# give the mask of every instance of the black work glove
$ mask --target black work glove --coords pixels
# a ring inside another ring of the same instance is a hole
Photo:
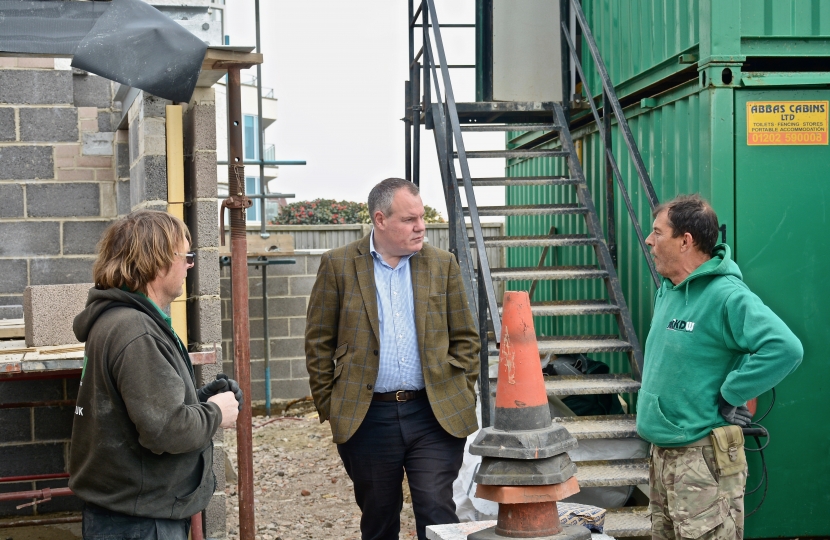
[[[207,402],[210,397],[223,392],[228,391],[228,381],[224,379],[220,379],[217,375],[217,379],[209,383],[197,390],[197,394],[199,401],[203,403]]]
[[[740,426],[741,427],[746,427],[751,423],[752,415],[746,405],[742,405],[738,407],[733,406],[725,400],[723,396],[719,393],[718,400],[719,412],[724,419],[731,424]]]
[[[233,379],[228,378],[228,376],[223,373],[221,373],[216,376],[218,381],[223,380],[227,382],[228,388],[227,388],[230,392],[234,393],[234,395],[239,404],[239,410],[241,411],[243,406],[244,400],[244,396],[242,391],[239,386],[238,382]]]

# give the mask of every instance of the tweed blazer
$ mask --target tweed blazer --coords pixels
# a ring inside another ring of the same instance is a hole
[[[330,420],[334,443],[344,443],[353,435],[363,420],[370,405],[379,368],[379,322],[373,260],[370,250],[369,235],[346,246],[329,251],[323,255],[309,301],[305,339],[306,360],[311,392],[321,421]],[[480,340],[468,306],[459,267],[451,253],[426,245],[409,259],[413,290],[415,319],[421,363],[428,398],[436,418],[446,431],[455,437],[465,437],[477,429],[475,383],[479,373]]]

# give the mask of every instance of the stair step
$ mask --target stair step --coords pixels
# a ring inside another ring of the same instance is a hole
[[[603,374],[599,375],[563,376],[545,376],[545,383],[546,391],[548,395],[562,396],[581,395],[629,393],[639,391],[640,383],[632,379],[630,374]]]
[[[536,186],[559,185],[575,185],[580,183],[577,179],[560,176],[530,176],[521,178],[499,177],[473,178],[471,180],[473,187],[500,186]],[[463,180],[460,179],[458,184],[463,186]]]
[[[616,314],[620,311],[619,307],[604,300],[580,300],[578,301],[553,301],[531,302],[531,311],[534,316],[568,316],[591,315]]]
[[[615,538],[628,537],[651,537],[651,521],[648,507],[626,507],[607,510],[604,528],[604,534]]]
[[[649,484],[649,466],[647,457],[640,459],[631,459],[607,461],[596,461],[576,462],[577,468],[576,477],[581,488],[594,487],[621,486],[628,486],[640,484]]]
[[[557,336],[553,337],[541,337],[537,339],[540,355],[543,357],[550,353],[555,355],[608,352],[627,352],[632,350],[632,346],[627,342],[620,339],[616,336]],[[495,345],[493,336],[489,335],[489,344],[490,356],[499,356],[499,352]]]
[[[558,131],[560,126],[553,124],[533,124],[522,123],[518,124],[502,124],[498,125],[494,124],[474,125],[461,125],[461,132],[497,132],[520,131]]]
[[[482,158],[531,158],[554,157],[566,157],[570,155],[567,151],[555,150],[524,150],[517,149],[513,150],[501,150],[479,151],[467,151],[465,156],[469,159]],[[453,151],[453,157],[458,159],[458,153]]]
[[[577,204],[549,204],[547,205],[522,205],[500,206],[494,206],[478,207],[478,214],[481,216],[497,216],[520,215],[554,215],[577,214],[586,214],[588,209]],[[469,215],[469,209],[464,206],[463,211],[465,216]]]
[[[591,266],[561,266],[559,267],[526,267],[504,268],[491,268],[491,276],[494,281],[521,280],[560,280],[583,279],[598,279],[607,277],[607,271]]]
[[[597,239],[588,235],[576,234],[570,234],[566,235],[519,236],[505,236],[485,237],[484,242],[486,247],[533,247],[556,246],[582,246],[595,245],[599,242]],[[470,238],[471,246],[474,246],[474,239]]]
[[[587,439],[637,438],[635,415],[610,415],[608,416],[585,416],[557,417],[552,420],[559,423],[568,430],[571,435],[578,440]]]
[[[518,102],[457,102],[456,107],[461,124],[525,123],[550,123],[553,117],[554,102]]]

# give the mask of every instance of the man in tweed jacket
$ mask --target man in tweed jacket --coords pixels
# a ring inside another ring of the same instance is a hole
[[[466,436],[477,430],[475,383],[478,376],[479,337],[467,303],[458,264],[452,254],[424,244],[424,208],[416,185],[393,177],[378,184],[369,195],[369,209],[374,228],[369,236],[323,255],[308,307],[305,348],[311,390],[321,422],[328,420],[345,468],[354,483],[356,501],[362,511],[361,528],[363,540],[398,540],[404,470],[409,483],[419,539],[424,539],[427,525],[458,522],[452,497],[452,484],[461,465]]]

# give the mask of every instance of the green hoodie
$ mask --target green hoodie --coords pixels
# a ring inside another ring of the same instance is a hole
[[[774,387],[801,363],[803,352],[801,343],[785,324],[744,284],[737,264],[732,260],[729,246],[721,243],[714,248],[712,259],[701,265],[676,287],[665,277],[656,295],[652,323],[646,343],[643,379],[637,406],[637,431],[642,438],[660,447],[680,447],[702,438],[716,428],[727,424],[719,413],[718,392],[732,405],[738,406]]]

